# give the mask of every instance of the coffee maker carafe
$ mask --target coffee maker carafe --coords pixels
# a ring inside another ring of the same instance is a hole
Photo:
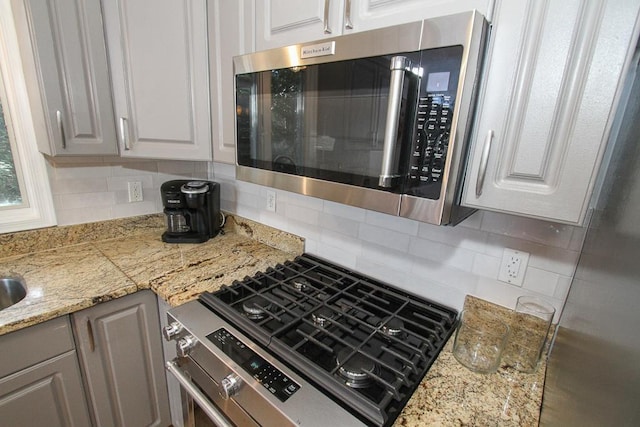
[[[172,180],[161,184],[161,193],[167,229],[162,235],[162,241],[170,243],[201,243],[217,235],[220,229],[221,218],[220,209],[220,186],[216,182],[196,180]]]

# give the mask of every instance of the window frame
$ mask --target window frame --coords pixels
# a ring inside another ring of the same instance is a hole
[[[56,225],[55,209],[51,191],[45,158],[37,149],[34,119],[28,96],[26,82],[18,44],[18,39],[10,0],[0,0],[0,68],[4,89],[3,106],[9,137],[13,137],[11,143],[16,172],[21,174],[21,190],[24,203],[20,206],[0,209],[0,234]]]

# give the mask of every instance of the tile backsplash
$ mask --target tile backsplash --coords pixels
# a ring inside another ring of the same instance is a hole
[[[477,212],[456,227],[439,227],[283,191],[276,190],[276,212],[266,210],[267,188],[235,180],[234,166],[217,163],[174,161],[127,161],[96,158],[50,163],[49,169],[58,223],[64,225],[161,212],[160,185],[167,180],[195,177],[213,179],[221,183],[221,206],[223,210],[297,235],[306,239],[305,251],[312,253],[436,301],[461,309],[466,295],[470,294],[507,307],[514,307],[517,296],[525,294],[540,295],[552,301],[557,308],[556,321],[564,302],[578,259],[584,236],[583,228],[489,212]],[[503,249],[510,248],[531,253],[522,288],[497,280]],[[142,181],[144,202],[132,203],[127,202],[127,185],[129,181]]]
[[[66,159],[48,159],[48,169],[58,224],[68,225],[162,212],[162,206],[160,196],[160,187],[163,182],[173,179],[183,179],[194,178],[207,179],[209,162],[125,160],[119,158],[99,157]],[[128,203],[128,182],[141,182],[143,190],[143,202]]]

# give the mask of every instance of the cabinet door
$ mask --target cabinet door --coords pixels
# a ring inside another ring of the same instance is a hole
[[[634,29],[640,4],[635,1],[614,1],[583,2],[578,0],[551,0],[522,2],[502,1],[494,16],[484,90],[478,110],[476,133],[462,201],[468,206],[580,225],[584,219],[595,178],[614,114],[623,79],[637,36]]]
[[[256,5],[256,51],[330,37],[342,34],[343,30],[343,16],[344,0],[257,0]]]
[[[39,139],[40,149],[49,155],[114,155],[118,153],[115,130],[111,92],[101,13],[99,0],[82,1],[70,0],[28,0],[24,3],[33,47],[38,94],[29,94],[43,105],[45,119],[46,135]]]
[[[476,9],[485,16],[490,17],[493,0],[312,0],[302,1],[292,0],[257,0],[256,5],[256,48],[259,50],[301,43],[348,33],[362,31],[400,24],[438,16],[442,16]]]
[[[235,164],[235,86],[233,64],[233,56],[253,51],[254,29],[252,15],[253,9],[248,0],[229,1],[219,0],[209,0],[208,4],[209,26],[209,63],[211,79],[211,102],[213,157],[213,161]]]
[[[101,304],[77,313],[72,316],[79,356],[85,379],[90,406],[97,426],[165,426],[170,424],[166,381],[163,366],[163,356],[160,335],[158,310],[154,294],[149,291],[144,291]]]
[[[70,351],[6,377],[0,379],[0,423],[5,426],[20,427],[47,426],[52,427],[83,427],[91,425],[75,351]]]
[[[175,1],[171,0],[106,0],[102,2],[109,59],[112,78],[117,130],[121,156],[128,157],[164,158],[192,160],[211,160],[211,153],[206,0]]]
[[[354,31],[362,31],[416,21],[423,19],[469,11],[476,9],[484,16],[490,19],[493,1],[489,0],[351,0],[351,6],[345,8],[345,22],[351,22]]]

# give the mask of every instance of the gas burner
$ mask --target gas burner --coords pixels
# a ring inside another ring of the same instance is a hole
[[[352,388],[365,388],[370,386],[374,381],[369,372],[378,375],[379,371],[378,365],[371,359],[359,353],[355,354],[345,362],[343,362],[353,351],[349,348],[344,348],[336,355],[336,362],[339,367],[338,373],[341,378],[345,380],[345,384]]]
[[[269,311],[272,305],[271,303],[264,298],[259,296],[255,296],[242,303],[242,308],[246,317],[252,320],[263,320],[266,316],[266,311]]]
[[[383,334],[387,337],[394,337],[398,339],[402,339],[406,336],[406,332],[404,330],[404,322],[400,319],[393,317],[387,321],[382,325],[380,329]]]
[[[305,292],[310,290],[311,289],[311,285],[307,279],[302,277],[298,277],[291,279],[288,283],[292,285],[295,289],[301,292]]]
[[[326,307],[322,307],[317,310],[311,315],[312,317],[313,323],[317,326],[321,327],[325,327],[330,320],[334,318],[335,314],[332,310]]]

